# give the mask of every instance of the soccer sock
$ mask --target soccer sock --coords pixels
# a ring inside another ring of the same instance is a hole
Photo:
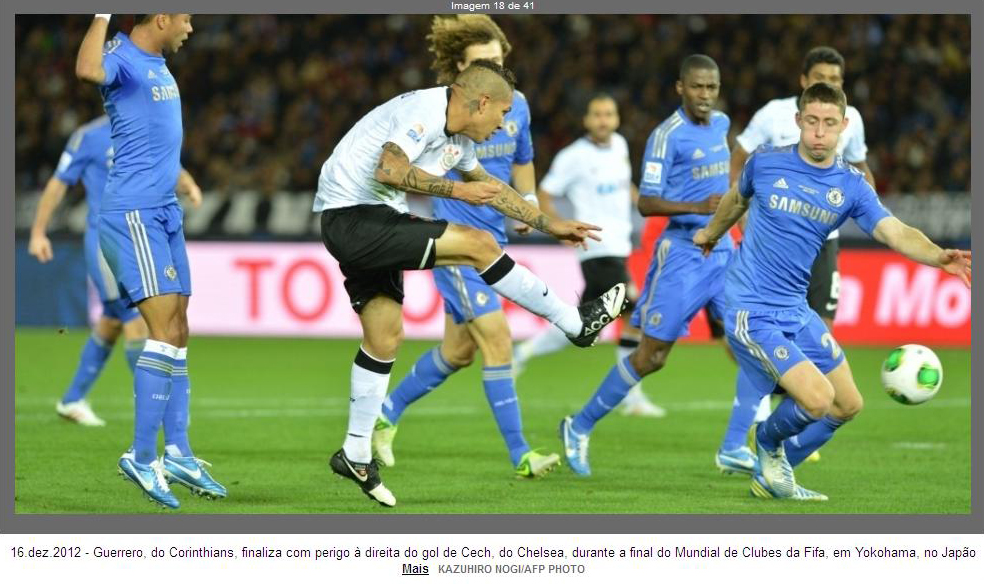
[[[113,344],[102,339],[93,331],[83,348],[74,378],[62,398],[61,403],[68,403],[83,399],[88,393],[101,372],[112,350]]]
[[[360,346],[351,371],[351,392],[348,430],[343,446],[344,451],[349,460],[360,463],[369,463],[371,459],[371,436],[376,421],[381,412],[381,405],[386,392],[394,360],[384,361],[372,357]]]
[[[757,403],[754,415],[754,422],[759,423],[764,422],[770,415],[772,411],[771,406],[771,394],[766,395],[761,397]]]
[[[483,382],[485,393],[500,432],[508,448],[511,460],[514,466],[518,464],[521,458],[530,448],[523,435],[519,404],[512,375],[512,368],[511,364],[499,366],[483,367]]]
[[[515,354],[516,360],[524,363],[532,358],[558,351],[568,346],[569,342],[563,331],[556,327],[551,326],[544,329],[526,341],[517,345]]]
[[[193,456],[188,437],[188,424],[190,404],[190,382],[187,367],[187,347],[178,348],[171,380],[171,393],[164,414],[163,420],[165,451],[172,456],[186,457]]]
[[[758,441],[768,450],[774,450],[787,438],[800,433],[810,424],[818,420],[811,416],[791,397],[786,397],[772,413],[765,422],[758,425],[757,434]]]
[[[458,370],[444,360],[439,345],[421,356],[408,373],[399,384],[383,401],[382,413],[393,424],[397,424],[405,409],[411,404],[441,384],[453,373]]]
[[[806,427],[801,433],[790,437],[784,441],[784,447],[788,461],[794,467],[807,458],[810,454],[818,449],[832,438],[835,431],[847,421],[826,414],[824,417]]]
[[[128,340],[125,344],[125,353],[126,359],[132,373],[135,369],[137,360],[142,352],[146,339],[140,339],[136,340]]]
[[[525,267],[518,264],[504,252],[497,260],[480,272],[481,278],[497,292],[532,313],[545,318],[560,329],[567,335],[572,337],[581,334],[582,322],[577,308],[563,301],[538,277]]]
[[[752,424],[761,400],[761,391],[757,389],[745,371],[739,368],[736,386],[736,392],[726,432],[720,450],[729,451],[739,448],[745,444],[748,431]]]
[[[640,382],[641,378],[634,369],[628,356],[616,363],[591,398],[574,418],[572,425],[574,431],[580,434],[590,433],[596,423],[622,401],[629,389]]]
[[[616,360],[621,361],[633,353],[640,343],[639,339],[622,336],[616,348]],[[626,406],[643,402],[648,402],[648,398],[642,391],[641,382],[633,386],[622,400],[622,404]]]
[[[171,390],[171,377],[178,351],[177,347],[158,341],[148,339],[138,360],[134,373],[135,418],[133,447],[136,461],[142,464],[148,464],[156,458],[157,433],[160,428]]]

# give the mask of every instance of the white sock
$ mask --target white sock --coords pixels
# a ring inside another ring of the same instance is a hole
[[[563,301],[538,277],[528,269],[518,264],[504,252],[497,260],[479,273],[484,281],[500,294],[532,313],[544,318],[562,330],[568,337],[580,335],[583,325],[577,308]]]
[[[553,327],[547,327],[536,335],[518,345],[516,349],[516,358],[517,362],[524,363],[530,359],[558,351],[568,346],[569,342],[565,334],[559,328]]]
[[[760,423],[765,421],[771,414],[771,395],[766,395],[761,400],[756,412],[754,419],[755,423]]]
[[[629,391],[623,399],[620,405],[627,406],[640,403],[649,402],[648,397],[642,392],[641,383],[638,383],[631,387]],[[635,341],[634,346],[623,346],[623,344],[616,345],[616,358],[619,362],[632,353],[638,345],[638,341]]]
[[[371,462],[371,438],[374,426],[381,413],[382,403],[387,390],[393,361],[381,361],[370,356],[361,347],[351,371],[351,394],[348,430],[343,446],[346,457],[353,462],[366,463]]]

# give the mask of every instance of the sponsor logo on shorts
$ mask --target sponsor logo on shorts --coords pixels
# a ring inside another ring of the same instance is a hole
[[[658,312],[654,312],[649,318],[649,324],[652,326],[658,326],[661,321],[662,315]]]
[[[476,303],[480,306],[484,306],[488,303],[489,299],[488,295],[483,292],[478,292],[475,297]]]
[[[165,267],[164,274],[168,279],[172,281],[176,280],[177,276],[176,269],[170,265]]]
[[[780,345],[775,348],[774,353],[775,357],[780,360],[787,360],[789,356],[789,350],[784,346]]]
[[[836,207],[840,207],[844,201],[844,196],[842,191],[838,188],[832,188],[827,192],[826,197],[827,201],[832,205]]]

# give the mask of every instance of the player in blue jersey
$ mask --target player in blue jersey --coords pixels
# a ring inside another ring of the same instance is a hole
[[[722,291],[724,270],[734,248],[730,237],[723,238],[707,259],[691,243],[694,232],[706,224],[727,188],[729,151],[726,139],[730,122],[725,114],[713,109],[720,91],[720,76],[717,64],[706,55],[690,55],[682,61],[676,86],[682,105],[654,130],[647,142],[643,163],[638,208],[643,216],[670,216],[670,221],[659,240],[631,321],[643,334],[640,344],[631,354],[617,361],[594,394],[577,414],[564,418],[559,428],[568,464],[577,475],[589,475],[588,449],[589,435],[598,421],[609,413],[642,378],[662,368],[676,340],[687,334],[689,322],[700,309],[707,306],[712,317],[720,318],[724,308]]]
[[[778,384],[788,395],[764,422],[757,426],[755,437],[759,468],[752,477],[751,490],[756,497],[825,500],[825,496],[797,485],[792,468],[831,438],[836,430],[859,413],[864,404],[841,348],[806,299],[812,264],[829,233],[851,217],[867,234],[913,260],[956,275],[971,286],[971,252],[939,248],[922,233],[893,217],[882,205],[863,173],[835,153],[838,139],[847,126],[846,99],[842,90],[822,82],[808,87],[800,97],[796,119],[801,132],[798,144],[777,148],[760,148],[747,160],[738,183],[729,190],[709,224],[694,235],[693,242],[707,252],[747,210],[748,218],[742,243],[726,274],[726,333],[741,368],[737,384],[750,384],[762,396],[770,394]]]
[[[85,189],[88,210],[84,243],[84,252],[88,276],[95,287],[102,303],[102,313],[82,351],[75,375],[61,399],[56,404],[56,412],[64,418],[85,426],[102,426],[106,423],[94,413],[86,398],[92,386],[102,371],[120,334],[126,338],[125,352],[129,367],[133,371],[147,335],[146,325],[135,308],[121,300],[112,275],[99,249],[98,236],[98,220],[101,198],[113,157],[109,120],[107,116],[101,116],[78,128],[71,136],[61,156],[56,170],[47,183],[38,204],[29,242],[28,252],[44,264],[54,258],[52,245],[46,233],[52,215],[63,199],[69,187],[81,181]]]
[[[373,446],[381,462],[389,467],[396,463],[392,448],[399,420],[406,408],[441,384],[454,372],[471,364],[478,349],[482,352],[484,390],[516,473],[519,477],[539,477],[558,465],[560,460],[558,454],[542,454],[531,449],[523,434],[519,403],[512,374],[512,348],[511,333],[497,294],[471,266],[445,266],[432,269],[436,285],[444,299],[446,316],[444,342],[419,358],[410,372],[384,400],[381,415],[373,434]],[[435,17],[428,40],[434,57],[432,68],[438,73],[438,83],[447,84],[476,59],[487,59],[501,65],[512,48],[502,30],[487,15],[460,15],[451,17]],[[536,202],[529,106],[523,93],[514,91],[511,110],[505,116],[502,127],[487,140],[475,145],[476,157],[489,174],[514,186],[531,204]],[[474,206],[459,200],[434,198],[434,217],[489,231],[501,246],[507,243],[504,214],[490,206]],[[455,180],[462,180],[458,173],[452,171],[447,175]],[[529,232],[529,227],[524,225],[516,231]]]
[[[101,204],[99,231],[101,248],[123,299],[138,307],[149,328],[149,337],[139,357],[134,374],[135,421],[133,446],[120,457],[118,465],[123,475],[161,505],[174,508],[180,505],[167,483],[177,482],[206,497],[225,497],[226,489],[211,477],[189,446],[187,428],[190,392],[187,365],[187,307],[192,288],[182,225],[182,210],[175,195],[181,173],[180,156],[183,134],[180,92],[163,56],[177,51],[192,31],[190,14],[141,14],[129,35],[119,33],[104,45],[110,15],[96,15],[80,46],[75,72],[80,79],[98,85],[111,123],[114,158]],[[158,461],[156,444],[158,431],[163,423],[166,453]]]

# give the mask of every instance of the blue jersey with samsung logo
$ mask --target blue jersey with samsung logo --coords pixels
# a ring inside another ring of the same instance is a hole
[[[728,189],[728,180],[730,157],[727,141],[727,135],[730,124],[728,116],[722,112],[712,111],[709,125],[697,124],[690,120],[681,106],[653,131],[648,140],[643,160],[642,175],[639,191],[641,196],[657,196],[673,202],[700,202],[715,194],[724,194]],[[692,214],[669,216],[669,224],[664,232],[665,236],[690,240],[698,229],[707,225],[712,215]],[[725,235],[716,249],[730,249],[732,245],[730,235]]]
[[[512,164],[528,164],[533,158],[533,149],[530,131],[530,111],[525,95],[515,90],[511,110],[505,117],[503,127],[497,131],[486,141],[475,145],[475,153],[482,167],[491,175],[509,184],[511,180]],[[504,217],[499,211],[488,205],[474,206],[459,200],[440,198],[434,198],[434,215],[438,218],[483,229],[493,234],[500,245],[507,242]],[[446,175],[454,180],[461,180],[460,175],[453,171]]]
[[[98,225],[98,218],[101,200],[107,180],[109,170],[113,164],[113,149],[110,132],[109,117],[101,116],[82,126],[75,131],[70,138],[55,170],[55,177],[69,186],[74,185],[81,180],[85,189],[88,208],[87,229],[96,229]]]
[[[797,149],[798,143],[780,148],[761,147],[747,160],[738,185],[741,196],[751,199],[742,243],[728,270],[725,289],[728,307],[753,310],[781,310],[805,305],[812,266],[820,249],[830,232],[840,226],[850,216],[869,236],[879,221],[890,215],[860,171],[837,156],[833,165],[827,168],[819,168],[804,162]]]
[[[147,53],[135,46],[126,34],[118,33],[104,48],[103,65],[106,77],[100,88],[106,111],[111,121],[114,152],[114,163],[109,175],[102,204],[102,211],[115,212],[159,207],[176,202],[175,189],[180,169],[180,153],[183,136],[181,102],[177,85],[167,67],[163,56]]]

